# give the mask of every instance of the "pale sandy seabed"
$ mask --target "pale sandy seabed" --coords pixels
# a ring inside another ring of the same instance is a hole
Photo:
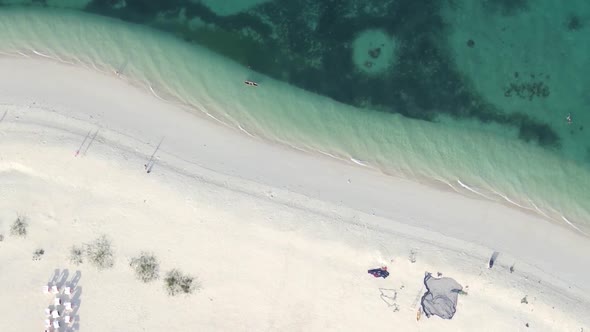
[[[129,85],[115,75],[99,74],[86,69],[32,59],[2,58],[0,64],[0,231],[5,237],[0,243],[2,331],[43,331],[44,309],[52,299],[40,291],[57,270],[67,270],[69,280],[79,272],[76,320],[80,331],[181,331],[185,330],[286,331],[359,331],[373,329],[464,331],[476,330],[493,331],[577,331],[589,329],[590,299],[587,286],[589,240],[569,229],[497,203],[481,201],[388,176],[361,167],[282,148],[200,118]],[[450,322],[436,317],[415,321],[425,270],[455,278],[469,294],[460,296],[456,315]],[[160,258],[162,273],[175,267],[198,278],[202,289],[189,296],[168,297],[160,280],[145,285],[136,279],[127,262],[144,249]],[[68,261],[69,247],[94,240],[101,233],[111,238],[116,254],[115,267],[101,272],[86,263],[76,267]],[[18,214],[26,216],[30,224],[26,238],[11,237],[8,229]],[[396,312],[380,298],[380,288],[397,291]],[[392,275],[386,279],[375,279],[365,270],[387,264]],[[143,166],[163,137],[152,172],[147,175]],[[494,249],[501,253],[493,269],[487,269],[487,262]],[[31,260],[34,250],[41,248],[46,251],[40,260]],[[416,252],[416,263],[409,262],[410,251]],[[520,302],[526,295],[528,304]]]

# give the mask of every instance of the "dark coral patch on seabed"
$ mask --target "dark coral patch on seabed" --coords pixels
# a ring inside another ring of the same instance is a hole
[[[499,13],[503,15],[510,16],[515,15],[528,9],[530,5],[529,0],[483,0],[483,4],[488,10],[494,14]]]

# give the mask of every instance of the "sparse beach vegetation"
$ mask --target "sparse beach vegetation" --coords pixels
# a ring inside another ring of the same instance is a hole
[[[146,252],[141,252],[140,255],[131,259],[129,264],[131,268],[135,271],[136,277],[143,282],[146,283],[153,281],[159,278],[159,263],[157,259],[153,254]]]
[[[41,259],[45,252],[44,249],[36,249],[33,254],[33,258],[31,258],[35,261],[37,261]]]
[[[84,250],[82,247],[73,245],[70,249],[69,259],[70,263],[74,264],[75,265],[79,265],[83,263]]]
[[[21,237],[26,237],[27,233],[28,225],[28,220],[23,216],[18,216],[17,218],[11,226],[10,229],[10,233],[12,236]]]
[[[86,244],[85,252],[87,258],[89,262],[100,270],[108,269],[114,266],[114,253],[111,246],[111,242],[106,235],[102,235],[89,244]]]
[[[165,283],[165,287],[169,295],[174,296],[181,294],[190,294],[200,289],[201,287],[198,281],[192,276],[183,274],[179,269],[173,269],[166,274]]]

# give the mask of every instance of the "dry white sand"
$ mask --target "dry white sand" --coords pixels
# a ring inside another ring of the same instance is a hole
[[[479,201],[377,173],[361,167],[289,150],[214,124],[129,85],[115,77],[46,61],[0,58],[0,146],[0,232],[6,237],[0,244],[0,284],[3,290],[0,305],[2,332],[43,330],[44,310],[51,300],[40,291],[57,270],[67,270],[69,280],[79,272],[78,329],[82,331],[360,331],[372,329],[400,330],[571,331],[589,330],[590,287],[587,283],[590,241],[566,228],[495,203]],[[460,296],[456,315],[451,321],[435,318],[415,320],[425,270],[455,278],[469,294]],[[147,284],[137,281],[127,262],[141,250],[151,251],[160,259],[162,273],[175,267],[198,278],[203,289],[189,296],[168,297],[161,280]],[[86,263],[76,267],[68,262],[68,248],[93,240],[102,233],[110,236],[117,256],[114,268],[101,271]],[[18,214],[27,216],[30,224],[27,238],[9,236],[9,227]],[[380,298],[380,288],[397,290],[397,313]],[[392,275],[386,279],[376,279],[367,274],[367,269],[387,264]],[[160,140],[165,136],[151,175],[142,168]],[[87,134],[100,130],[89,148],[74,156]],[[486,269],[487,260],[494,249],[501,253],[493,269]],[[46,251],[41,260],[32,261],[32,252],[40,247]],[[417,251],[415,264],[408,259],[411,250]],[[526,295],[529,304],[520,303]]]

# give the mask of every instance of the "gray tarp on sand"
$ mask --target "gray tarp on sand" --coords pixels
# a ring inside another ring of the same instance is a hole
[[[462,289],[462,286],[453,279],[445,277],[443,278],[434,278],[430,273],[426,273],[424,280],[427,291],[423,296],[421,302],[423,312],[429,317],[435,315],[445,319],[450,319],[454,316],[456,309],[458,294]]]

